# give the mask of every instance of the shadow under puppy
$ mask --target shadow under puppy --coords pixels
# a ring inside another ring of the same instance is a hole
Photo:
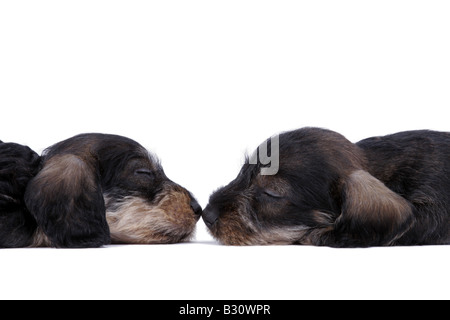
[[[98,134],[83,134],[58,143],[47,149],[38,163],[30,161],[15,168],[26,171],[23,175],[30,180],[23,196],[25,181],[10,200],[21,204],[16,213],[11,211],[4,213],[5,203],[1,203],[0,246],[6,247],[47,246],[80,248],[85,247],[97,247],[111,243],[130,243],[141,244],[182,242],[190,239],[201,214],[201,208],[190,192],[168,179],[158,161],[144,148],[134,141],[122,136]],[[18,220],[17,216],[21,217],[21,228],[22,240],[18,242],[12,226],[4,228],[11,220]],[[17,155],[17,161],[23,161],[21,155]],[[8,183],[15,184],[16,180],[12,178]],[[33,154],[30,158],[35,159],[37,155],[28,149]],[[2,184],[8,184],[2,177]],[[5,156],[1,151],[0,158]]]
[[[228,185],[212,194],[208,205],[203,212],[203,218],[212,235],[222,243],[228,245],[299,244],[338,247],[359,247],[405,245],[437,245],[450,243],[450,133],[427,131],[410,131],[382,137],[370,138],[354,144],[338,133],[318,128],[305,128],[279,135],[279,172],[275,175],[264,175],[260,172],[266,166],[259,164],[253,165],[247,160],[237,178]]]

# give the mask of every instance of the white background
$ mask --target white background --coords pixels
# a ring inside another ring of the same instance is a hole
[[[82,132],[98,132],[120,134],[134,139],[158,155],[169,177],[192,191],[204,207],[212,191],[235,178],[246,153],[274,133],[306,126],[320,126],[340,132],[355,142],[363,138],[412,129],[431,129],[449,131],[448,114],[450,103],[450,8],[449,1],[262,1],[229,0],[225,1],[65,1],[0,1],[0,139],[28,145],[39,152],[54,143]],[[202,220],[198,225],[197,239],[193,243],[168,246],[117,246],[87,250],[26,249],[0,251],[0,298],[87,299],[115,298],[160,299],[250,299],[449,298],[450,249],[445,247],[382,248],[343,250],[297,246],[240,248],[218,246],[207,233]]]

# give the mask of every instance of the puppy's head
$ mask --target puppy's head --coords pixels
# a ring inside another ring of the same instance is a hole
[[[109,148],[100,151],[101,156],[100,169],[103,179],[103,192],[106,209],[106,216],[111,234],[111,238],[114,243],[173,243],[186,241],[192,237],[196,224],[199,219],[202,210],[193,196],[189,191],[170,180],[165,174],[158,160],[141,147],[137,145],[132,151],[121,146],[113,150]]]
[[[279,135],[279,169],[276,175],[261,175],[262,165],[246,163],[236,179],[226,186],[213,193],[208,204],[203,213],[203,218],[212,235],[223,244],[234,245],[302,244],[341,246],[362,246],[378,244],[387,244],[394,239],[411,215],[411,209],[407,201],[388,189],[383,183],[372,176],[364,169],[365,161],[361,150],[342,136],[327,130],[312,128],[307,128]]]
[[[28,186],[26,194],[26,203],[51,245],[63,247],[93,247],[109,243],[174,243],[188,240],[192,236],[201,212],[200,206],[188,191],[167,178],[160,164],[151,154],[135,141],[119,136],[95,134],[84,134],[54,145],[45,152],[41,170]]]

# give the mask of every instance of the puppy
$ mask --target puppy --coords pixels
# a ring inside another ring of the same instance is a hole
[[[259,164],[253,165],[247,160],[237,178],[228,185],[213,193],[203,213],[203,218],[211,233],[220,242],[227,245],[251,245],[294,244],[340,247],[356,247],[410,245],[438,245],[450,243],[450,133],[427,131],[410,131],[382,137],[370,138],[354,144],[338,133],[316,128],[306,128],[279,135],[279,172],[275,175],[262,175],[261,170],[266,166]]]
[[[27,148],[18,146],[31,155],[13,154],[17,163],[15,170],[23,171],[24,178],[13,195],[7,195],[0,208],[3,218],[10,226],[2,228],[0,243],[3,247],[48,246],[73,248],[96,247],[111,243],[126,243],[141,244],[182,242],[191,238],[202,210],[190,192],[168,179],[159,163],[149,152],[136,142],[122,136],[98,134],[83,134],[59,143],[47,149],[39,161],[37,155]],[[7,180],[2,177],[2,182],[5,188],[16,184],[16,177]],[[14,223],[18,218],[21,229],[22,238],[17,239]],[[3,211],[14,201],[21,206],[15,211]],[[0,157],[5,157],[6,153],[1,152]]]

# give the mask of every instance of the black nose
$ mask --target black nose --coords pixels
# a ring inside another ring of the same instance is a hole
[[[202,213],[202,208],[197,201],[193,198],[191,198],[191,202],[190,204],[192,209],[196,215],[201,215]]]
[[[209,205],[208,205],[203,212],[202,218],[208,228],[212,228],[214,226],[217,221],[219,217],[219,211]]]

